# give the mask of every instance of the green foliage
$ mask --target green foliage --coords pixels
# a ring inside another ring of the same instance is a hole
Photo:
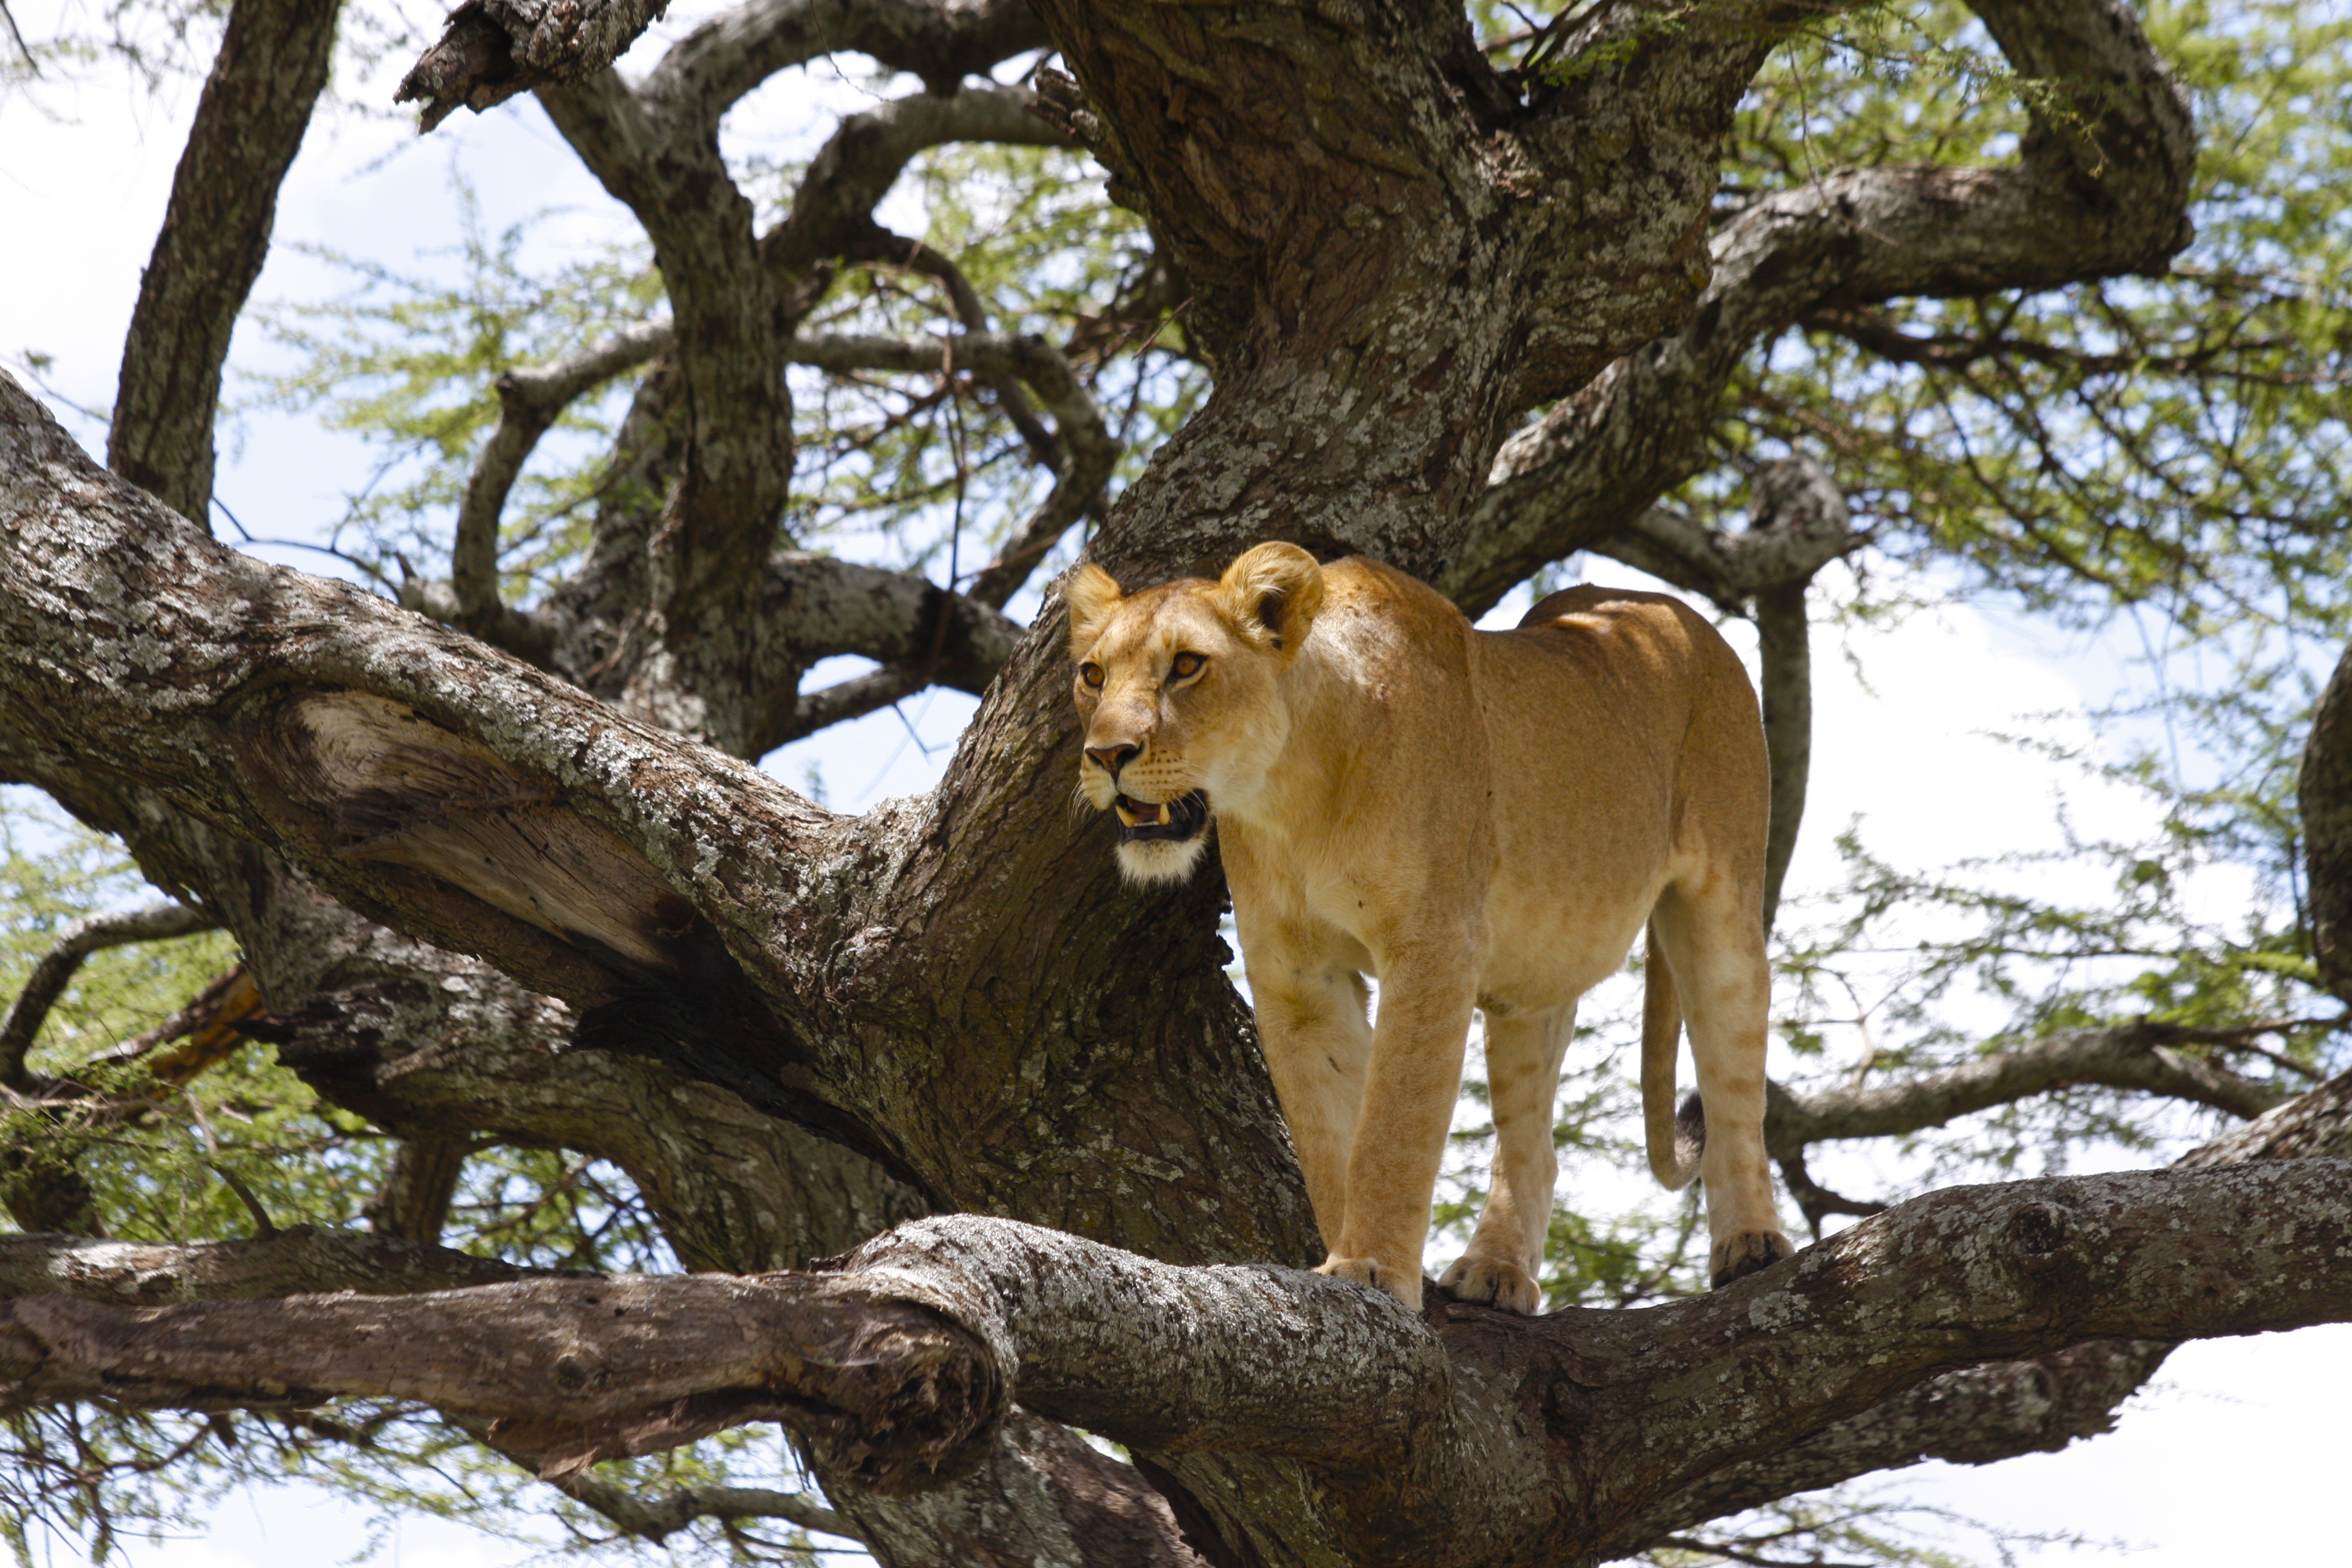
[[[317,412],[324,427],[360,434],[382,454],[367,484],[352,496],[326,543],[381,584],[394,584],[413,568],[445,575],[455,517],[474,458],[499,418],[496,380],[507,371],[554,362],[658,314],[660,284],[641,245],[574,255],[542,276],[527,270],[521,258],[533,219],[486,233],[473,193],[460,181],[455,184],[464,238],[441,267],[417,274],[313,247],[310,253],[353,278],[352,290],[327,303],[267,307],[256,311],[268,332],[300,362],[293,372],[259,380],[257,404],[293,413]],[[510,494],[500,529],[501,565],[509,593],[520,597],[577,563],[587,542],[591,505],[601,496],[602,458],[615,435],[630,385],[624,381],[567,406]]]
[[[411,573],[445,576],[457,510],[473,464],[499,416],[495,380],[509,369],[551,363],[660,313],[660,283],[642,247],[589,253],[541,272],[527,263],[533,233],[551,214],[485,233],[470,190],[457,185],[466,236],[457,254],[421,274],[322,250],[313,253],[353,278],[352,291],[326,304],[270,306],[257,314],[298,367],[257,383],[257,405],[320,415],[326,426],[360,435],[382,454],[328,544],[387,589]],[[952,258],[987,310],[992,331],[1040,333],[1063,349],[1125,447],[1114,495],[1207,392],[1180,326],[1148,291],[1159,279],[1139,221],[1098,199],[1098,178],[1069,152],[990,144],[936,148],[918,158],[908,178],[929,216],[924,243]],[[830,374],[800,366],[791,373],[798,461],[787,534],[802,548],[836,548],[896,567],[962,579],[980,569],[1052,485],[991,385],[967,373]],[[582,563],[596,507],[614,500],[608,455],[638,375],[630,374],[572,405],[528,462],[502,521],[499,558],[508,597],[523,603]],[[919,272],[866,265],[825,279],[802,332],[929,339],[963,330],[942,287]],[[779,164],[758,173],[787,190],[805,170]]]

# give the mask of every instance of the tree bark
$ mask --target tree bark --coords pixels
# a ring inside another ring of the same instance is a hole
[[[1652,1509],[1727,1467],[1769,1455],[1947,1369],[2126,1334],[2170,1338],[2263,1331],[2352,1317],[2352,1237],[2339,1161],[2294,1159],[2248,1166],[1954,1188],[1906,1204],[1807,1250],[1785,1268],[1710,1296],[1639,1311],[1570,1311],[1537,1320],[1433,1299],[1424,1315],[1340,1280],[1268,1266],[1179,1268],[1015,1222],[965,1216],[920,1221],[864,1246],[830,1274],[518,1280],[395,1299],[343,1295],[133,1308],[52,1296],[17,1299],[0,1310],[0,1364],[19,1399],[103,1396],[135,1405],[286,1406],[341,1393],[417,1398],[491,1425],[494,1440],[561,1477],[606,1456],[646,1452],[749,1420],[784,1419],[856,1490],[921,1490],[981,1465],[1012,1403],[1116,1439],[1177,1470],[1199,1449],[1290,1459],[1317,1479],[1315,1511],[1352,1562],[1429,1564],[1584,1563],[1637,1544]]]
[[[219,400],[220,375],[234,326],[267,255],[279,185],[300,144],[318,96],[326,85],[339,9],[336,0],[236,0],[175,174],[163,226],[142,279],[120,370],[107,462],[201,527],[207,526],[215,461],[213,426]]]
[[[2315,706],[2298,778],[2298,806],[2304,840],[2306,917],[2321,984],[2352,1006],[2352,647],[2347,647]]]

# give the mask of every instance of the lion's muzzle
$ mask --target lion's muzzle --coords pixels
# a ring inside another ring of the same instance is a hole
[[[1199,836],[1206,827],[1210,813],[1204,795],[1197,789],[1166,803],[1139,802],[1123,794],[1116,797],[1113,809],[1120,824],[1119,842],[1123,844],[1142,840],[1188,841]]]

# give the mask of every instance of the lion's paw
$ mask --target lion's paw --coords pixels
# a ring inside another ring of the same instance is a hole
[[[1711,1286],[1717,1289],[1794,1255],[1797,1249],[1786,1237],[1776,1231],[1748,1231],[1737,1233],[1716,1243],[1710,1252]]]
[[[1499,1310],[1527,1315],[1535,1314],[1540,1308],[1542,1292],[1533,1278],[1517,1261],[1472,1254],[1459,1259],[1441,1275],[1438,1284],[1458,1300],[1490,1303]]]
[[[1344,1258],[1333,1255],[1314,1271],[1331,1277],[1351,1280],[1386,1292],[1417,1311],[1422,1304],[1422,1279],[1418,1268],[1403,1269],[1370,1257]]]

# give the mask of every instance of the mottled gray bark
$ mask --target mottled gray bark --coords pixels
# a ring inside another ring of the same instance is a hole
[[[1881,1405],[1928,1373],[2125,1334],[2182,1337],[2272,1331],[2352,1316],[2352,1226],[2340,1161],[2291,1160],[2233,1168],[2050,1180],[1938,1192],[1863,1223],[1779,1269],[1702,1299],[1633,1312],[1569,1312],[1537,1320],[1435,1300],[1425,1316],[1343,1281],[1270,1265],[1179,1268],[1015,1222],[965,1216],[921,1221],[864,1246],[830,1274],[515,1280],[407,1297],[310,1296],[133,1308],[49,1295],[0,1305],[0,1364],[19,1399],[106,1395],[128,1404],[273,1406],[342,1393],[418,1398],[472,1419],[554,1477],[751,1420],[787,1419],[834,1471],[875,1494],[923,1490],[980,1465],[1013,1401],[1180,1467],[1191,1450],[1286,1458],[1315,1479],[1315,1511],[1353,1562],[1448,1566],[1584,1563],[1641,1542],[1628,1526],[1696,1481]]]
[[[421,101],[420,130],[429,132],[460,105],[481,111],[535,86],[578,80],[608,68],[667,7],[669,0],[618,0],[611,4],[582,5],[570,0],[467,0],[449,15],[443,37],[422,55],[395,91],[396,101]]]
[[[0,1299],[62,1296],[134,1308],[169,1303],[273,1300],[288,1296],[344,1292],[365,1296],[404,1296],[516,1280],[542,1272],[402,1238],[294,1226],[265,1239],[175,1244],[114,1242],[51,1235],[0,1237]]]

